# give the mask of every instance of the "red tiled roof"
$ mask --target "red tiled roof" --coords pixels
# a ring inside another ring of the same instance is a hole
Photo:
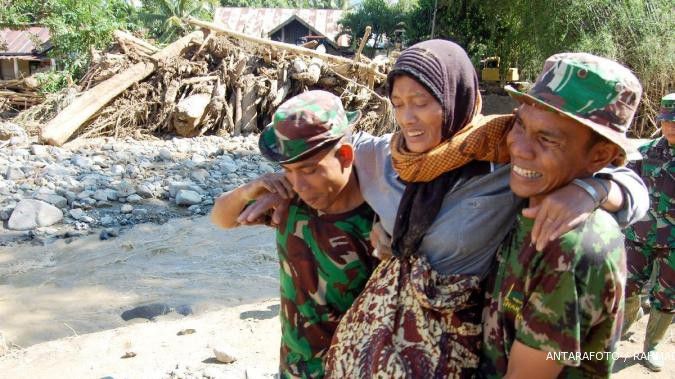
[[[214,22],[218,23],[229,29],[247,34],[266,38],[269,36],[269,32],[275,29],[294,15],[305,22],[317,31],[335,43],[335,38],[341,29],[338,23],[343,14],[344,10],[324,9],[299,9],[277,8],[246,8],[218,7],[215,11]],[[346,36],[340,38],[338,45],[345,46]]]
[[[50,38],[50,34],[48,29],[44,27],[31,27],[24,30],[14,30],[7,28],[0,29],[0,44],[4,46],[6,42],[6,49],[0,49],[0,54],[7,55],[30,55],[35,54],[35,49],[39,52],[44,51],[45,44]],[[42,46],[34,47],[32,40],[31,35],[36,35],[42,43]]]

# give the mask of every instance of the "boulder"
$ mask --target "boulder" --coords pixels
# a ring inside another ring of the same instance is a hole
[[[30,230],[39,227],[49,226],[59,222],[63,219],[63,212],[58,208],[52,205],[42,201],[33,199],[23,199],[17,204],[10,217],[8,223],[8,228],[12,230]]]

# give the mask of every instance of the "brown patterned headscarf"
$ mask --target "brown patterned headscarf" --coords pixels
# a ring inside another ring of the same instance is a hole
[[[398,256],[407,256],[416,254],[424,236],[436,217],[446,194],[472,177],[490,172],[488,161],[508,161],[508,151],[501,147],[512,121],[512,116],[497,116],[485,117],[481,115],[481,102],[476,72],[466,52],[457,44],[444,40],[432,40],[419,43],[405,50],[397,60],[388,77],[389,95],[398,76],[405,75],[411,77],[426,88],[443,108],[442,141],[440,145],[425,153],[414,153],[406,150],[404,140],[400,132],[393,135],[391,145],[393,165],[400,178],[406,185],[398,210],[392,238],[392,252]]]

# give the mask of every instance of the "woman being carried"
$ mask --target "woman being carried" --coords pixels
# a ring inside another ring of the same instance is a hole
[[[354,137],[356,167],[363,196],[381,218],[380,232],[374,239],[381,239],[384,232],[391,235],[392,259],[383,261],[374,272],[365,289],[341,321],[326,361],[327,377],[471,377],[476,371],[481,337],[481,280],[489,273],[497,247],[511,228],[522,202],[509,189],[510,166],[494,166],[509,161],[504,139],[513,120],[513,115],[482,116],[480,95],[475,70],[463,49],[450,41],[432,40],[417,44],[402,53],[388,77],[390,96],[401,131],[391,136],[374,137],[363,133]],[[582,188],[569,184],[554,193],[537,209],[527,210],[538,217],[537,248],[570,229],[570,221],[598,206]],[[627,169],[608,169],[607,174],[614,180],[586,179],[607,200],[601,205],[611,211],[617,211],[623,202],[623,208],[616,216],[621,224],[638,219],[645,211],[641,204],[647,193],[641,181]],[[624,197],[618,182],[628,193]]]

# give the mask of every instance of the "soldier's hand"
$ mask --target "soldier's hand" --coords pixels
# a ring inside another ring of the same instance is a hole
[[[387,232],[385,231],[380,222],[373,223],[373,226],[370,235],[370,239],[371,243],[374,248],[373,255],[377,258],[381,260],[385,260],[390,258],[393,254],[391,248],[391,238]]]
[[[271,223],[274,225],[278,225],[279,221],[279,217],[277,215],[276,222],[273,214],[271,219],[266,220],[267,217],[270,217],[270,212],[274,212],[278,207],[287,206],[289,200],[282,198],[278,193],[267,193],[258,197],[255,202],[250,205],[241,213],[237,219],[237,222],[242,225],[249,225],[265,223]]]
[[[595,209],[595,204],[593,200],[584,190],[577,186],[569,183],[567,186],[560,188],[546,196],[542,202],[537,206],[524,209],[522,213],[526,217],[535,219],[531,235],[532,243],[536,245],[537,251],[542,251],[549,242],[558,238],[586,220]]]

